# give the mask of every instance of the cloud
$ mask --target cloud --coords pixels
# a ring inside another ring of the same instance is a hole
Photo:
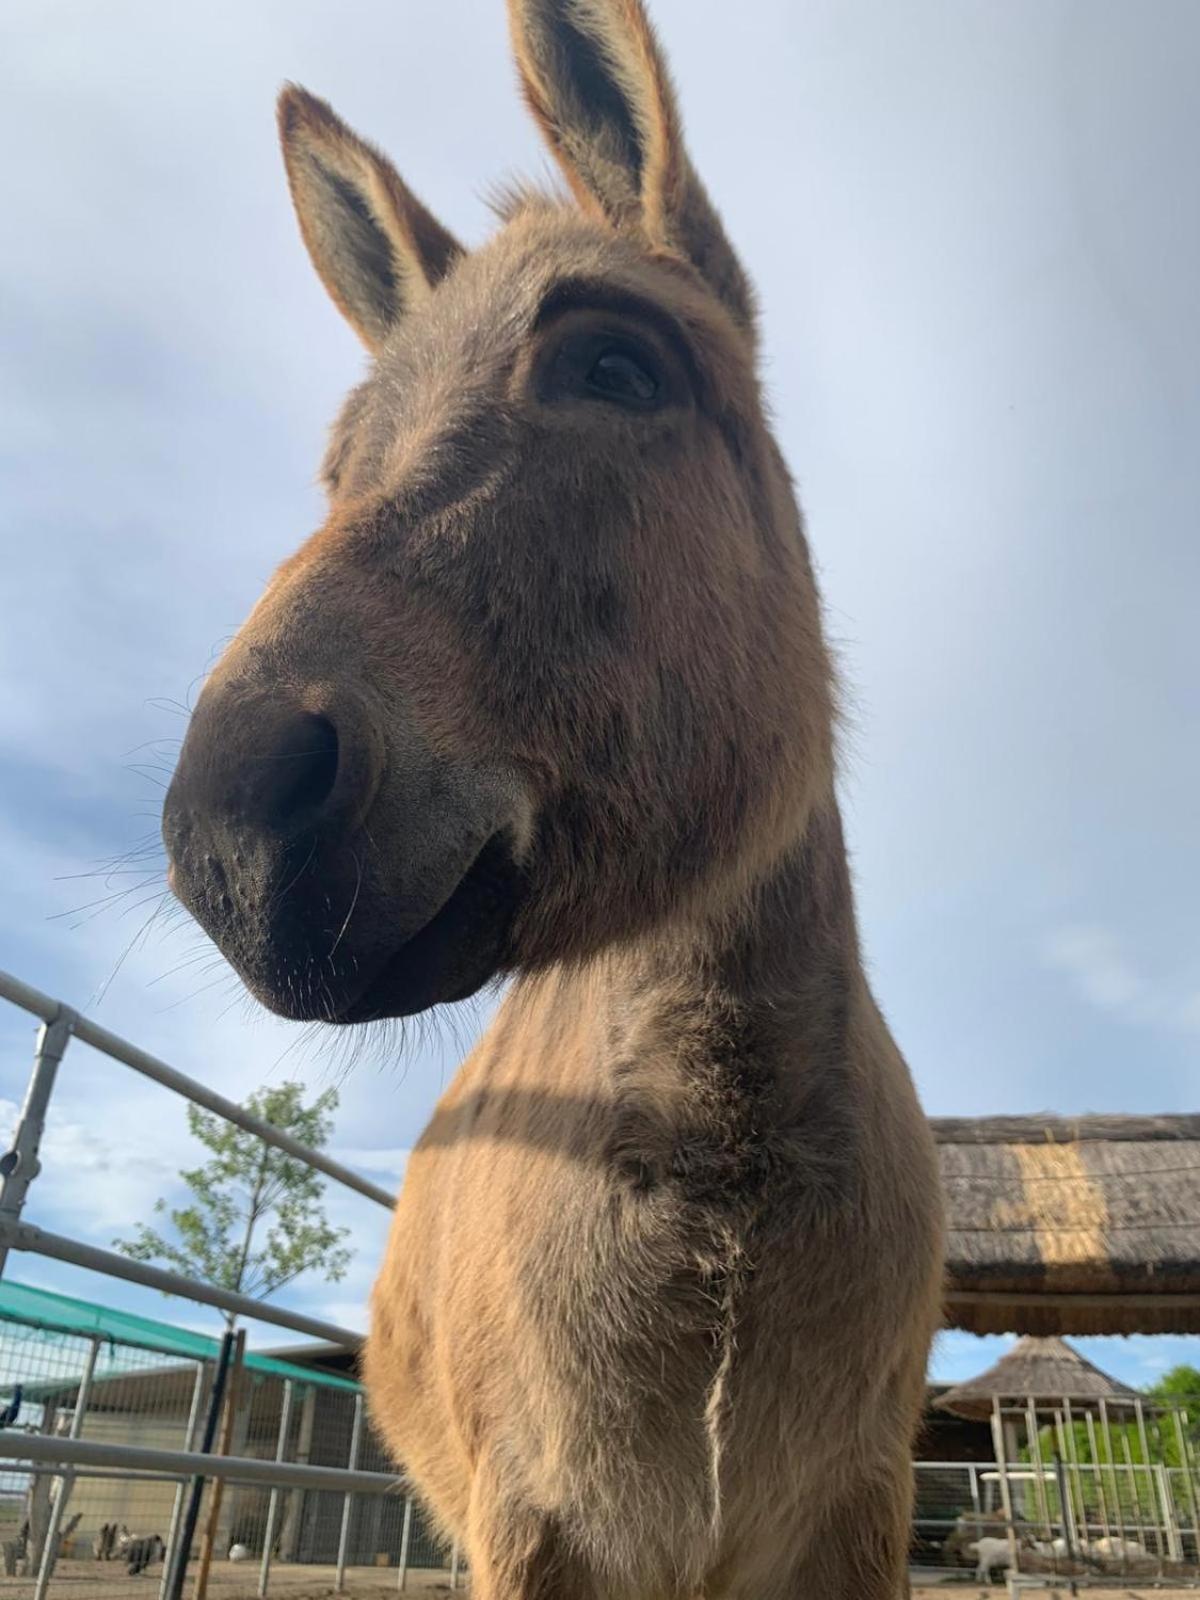
[[[1200,1032],[1200,991],[1186,996],[1162,980],[1155,982],[1140,974],[1112,930],[1100,924],[1078,924],[1061,927],[1044,940],[1041,953],[1046,966],[1066,975],[1078,994],[1090,1004],[1127,1023]]]
[[[338,1146],[332,1148],[328,1153],[344,1165],[364,1173],[392,1178],[397,1184],[402,1180],[411,1151],[409,1147],[376,1148],[361,1146]]]
[[[1060,929],[1046,940],[1043,953],[1047,964],[1068,974],[1081,994],[1094,1005],[1121,1013],[1136,1009],[1145,997],[1146,985],[1128,963],[1114,935],[1107,929],[1098,925],[1078,925]]]
[[[186,1140],[171,1137],[167,1130],[146,1125],[139,1113],[145,1107],[126,1102],[113,1117],[109,1108],[96,1104],[94,1121],[84,1122],[63,1115],[52,1105],[40,1154],[42,1170],[30,1189],[29,1218],[51,1218],[94,1241],[99,1237],[107,1248],[111,1232],[130,1229],[130,1219],[148,1218],[159,1195],[178,1186],[179,1164],[188,1156]],[[11,1100],[0,1100],[0,1138],[7,1146],[16,1123],[19,1108]]]

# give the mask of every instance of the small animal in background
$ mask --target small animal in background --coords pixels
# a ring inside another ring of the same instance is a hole
[[[158,1534],[133,1536],[122,1523],[118,1544],[122,1560],[126,1561],[129,1575],[136,1575],[144,1571],[151,1565],[163,1559],[165,1552],[164,1542]]]
[[[990,1582],[992,1571],[996,1569],[1003,1571],[1008,1569],[1013,1562],[1008,1538],[984,1537],[966,1547],[966,1553],[977,1559],[976,1580],[985,1583]]]
[[[20,1412],[23,1392],[22,1385],[18,1384],[14,1388],[11,1399],[0,1413],[0,1427],[10,1427],[16,1422]]]
[[[232,1562],[240,1562],[249,1559],[250,1555],[250,1550],[244,1543],[238,1542],[232,1545],[229,1551],[229,1560]]]
[[[106,1561],[112,1559],[118,1538],[118,1524],[107,1523],[102,1524],[93,1542],[93,1551],[95,1559]]]

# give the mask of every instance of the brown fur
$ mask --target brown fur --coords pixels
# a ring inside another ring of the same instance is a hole
[[[521,196],[487,245],[465,255],[379,156],[300,89],[284,93],[279,122],[303,235],[332,295],[376,355],[370,376],[348,399],[326,457],[329,521],[279,572],[205,689],[171,794],[166,827],[178,889],[269,1004],[294,1015],[352,1017],[364,975],[421,933],[488,837],[504,839],[521,878],[511,919],[481,955],[471,921],[437,981],[440,998],[504,971],[516,980],[414,1151],[375,1295],[365,1368],[373,1418],[448,1529],[463,1537],[482,1600],[895,1599],[905,1592],[912,1439],[940,1294],[940,1208],[932,1146],[910,1079],[864,980],[833,778],[833,683],[801,521],[759,396],[750,288],[686,155],[666,70],[638,0],[510,0],[523,89],[580,206]],[[337,784],[321,798],[310,860],[285,884],[252,791],[262,752],[298,712],[337,727]],[[595,402],[556,377],[572,338],[633,338],[660,379],[653,409]]]

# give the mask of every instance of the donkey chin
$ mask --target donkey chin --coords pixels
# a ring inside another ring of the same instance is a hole
[[[343,1024],[406,1016],[469,997],[510,966],[514,921],[525,894],[512,785],[493,775],[447,768],[405,739],[402,747],[364,755],[365,738],[354,743],[354,718],[281,709],[276,695],[247,697],[240,685],[235,706],[216,684],[197,709],[165,804],[163,825],[171,888],[264,1005],[289,1019]],[[253,741],[253,754],[229,739],[231,726]]]

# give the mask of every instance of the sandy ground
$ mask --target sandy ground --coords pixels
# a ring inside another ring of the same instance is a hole
[[[1117,1579],[1110,1587],[1080,1586],[1080,1597],[1095,1596],[1104,1600],[1197,1600],[1198,1589],[1161,1589],[1140,1582],[1125,1586]],[[993,1600],[1006,1595],[1005,1585],[997,1583],[987,1589],[974,1582],[955,1581],[933,1586],[912,1589],[912,1600],[976,1600],[980,1597]],[[1069,1579],[1048,1579],[1046,1589],[1023,1589],[1021,1594],[1035,1600],[1053,1600],[1054,1595],[1069,1600]]]
[[[162,1566],[151,1567],[150,1573],[131,1578],[119,1563],[88,1561],[61,1561],[48,1590],[50,1600],[158,1600]],[[334,1571],[330,1566],[282,1565],[273,1566],[267,1595],[272,1600],[335,1600]],[[256,1600],[258,1578],[258,1562],[233,1563],[214,1563],[208,1588],[209,1600]],[[347,1568],[344,1596],[352,1600],[394,1600],[398,1593],[396,1569]],[[405,1593],[451,1598],[448,1572],[410,1570]],[[0,1577],[0,1600],[33,1600],[34,1580]],[[183,1594],[190,1600],[195,1588],[190,1575]],[[466,1600],[465,1579],[457,1594]]]
[[[68,1561],[60,1564],[50,1588],[49,1600],[157,1600],[162,1568],[154,1567],[149,1574],[132,1578],[116,1562]],[[281,1565],[273,1567],[268,1594],[281,1600],[336,1600],[331,1567]],[[256,1600],[258,1563],[215,1563],[209,1585],[209,1600]],[[348,1568],[344,1596],[351,1600],[393,1600],[398,1593],[396,1569]],[[1007,1594],[1003,1583],[986,1588],[962,1578],[930,1586],[914,1587],[911,1600],[997,1600]],[[1104,1596],[1109,1600],[1196,1600],[1200,1591],[1193,1589],[1161,1589],[1140,1581],[1125,1586],[1118,1582],[1106,1588],[1081,1588],[1080,1595]],[[452,1596],[447,1572],[411,1570],[405,1592],[435,1599]],[[33,1600],[33,1580],[0,1577],[0,1600]],[[1067,1580],[1047,1580],[1047,1589],[1023,1591],[1036,1600],[1068,1599]],[[468,1590],[465,1578],[457,1594],[466,1600]],[[190,1580],[184,1592],[190,1598],[194,1589]]]

